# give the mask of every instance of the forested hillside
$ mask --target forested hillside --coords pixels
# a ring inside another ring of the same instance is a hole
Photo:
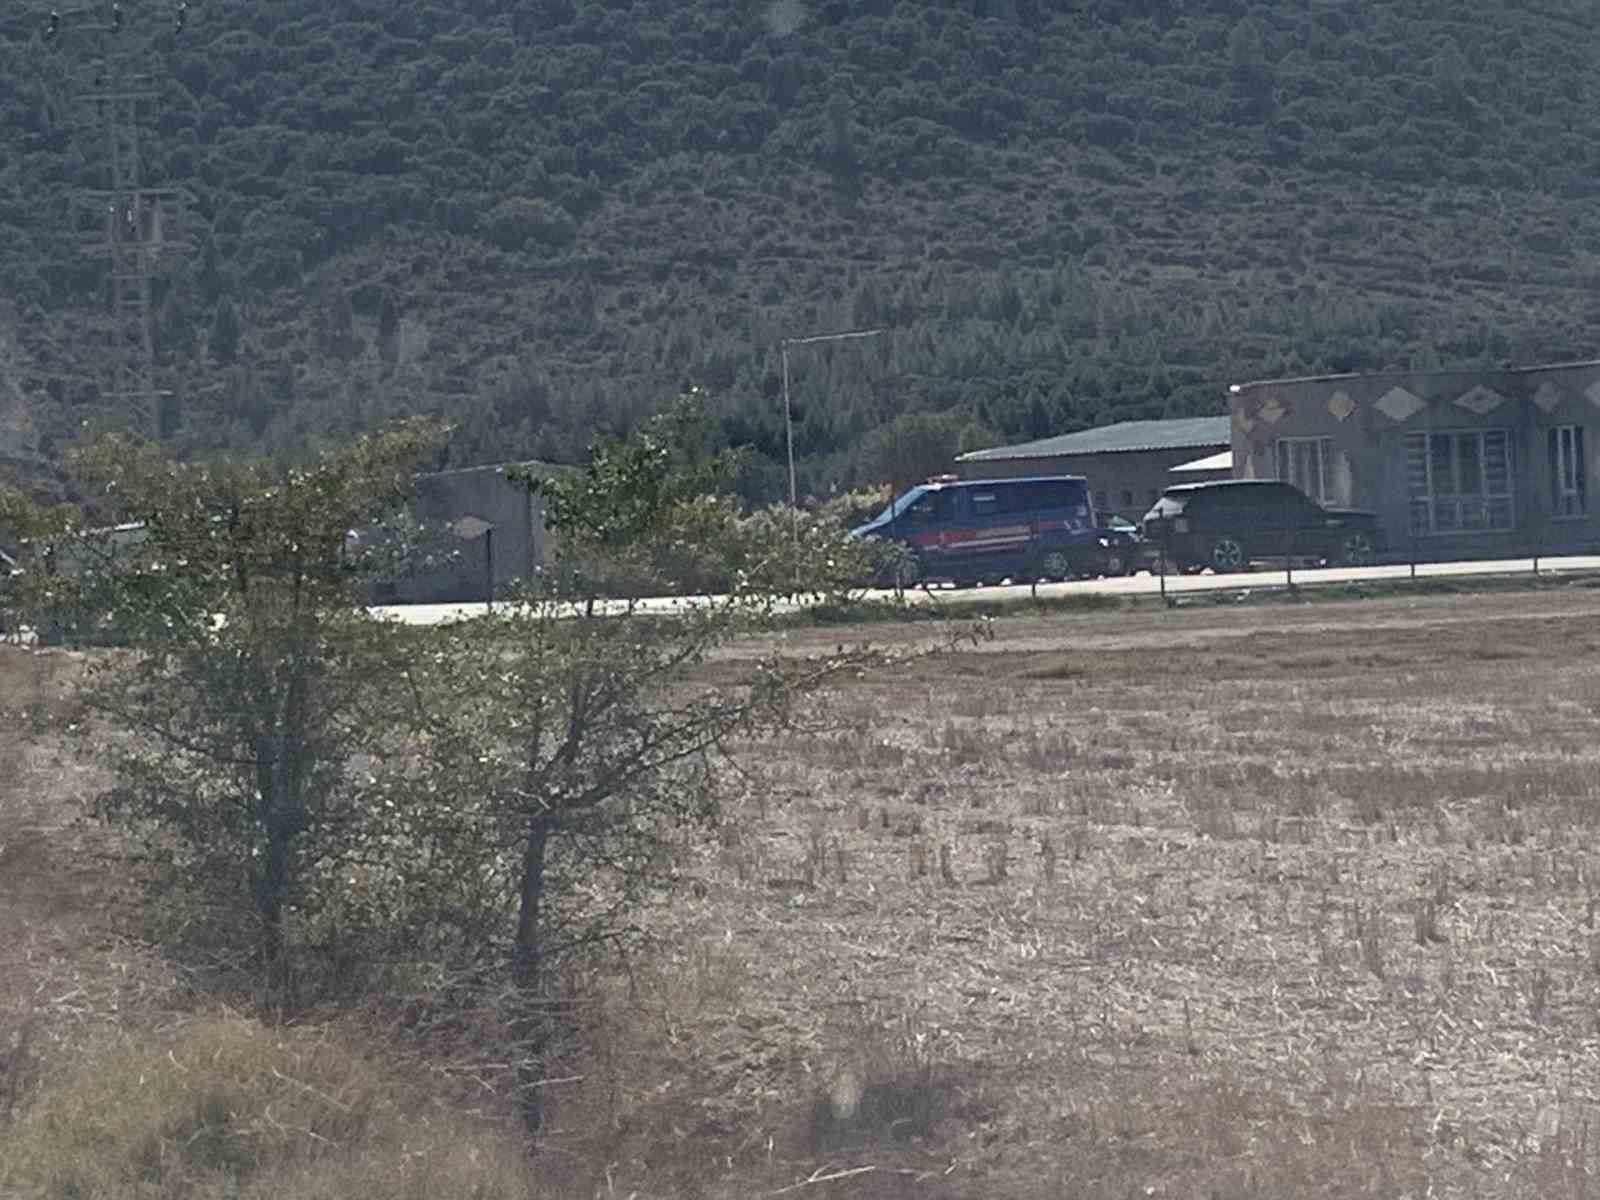
[[[1600,111],[1595,82],[1596,24],[1589,4],[1348,0],[970,0],[957,4],[861,0],[194,0],[180,32],[159,0],[128,0],[126,29],[162,98],[147,113],[145,181],[188,189],[187,254],[167,254],[157,295],[158,348],[176,439],[191,452],[257,446],[285,456],[408,410],[446,411],[459,422],[451,465],[525,455],[572,460],[596,431],[618,431],[683,386],[709,392],[728,442],[753,444],[764,462],[745,483],[753,498],[783,491],[779,340],[866,325],[886,330],[872,341],[802,347],[790,354],[803,489],[852,484],[896,474],[897,457],[1065,431],[1108,419],[1220,412],[1227,382],[1282,373],[1588,356],[1600,282]],[[0,453],[37,476],[95,409],[105,268],[82,245],[100,218],[81,192],[106,185],[104,135],[82,94],[108,35],[43,32],[48,3],[19,0],[0,19]]]

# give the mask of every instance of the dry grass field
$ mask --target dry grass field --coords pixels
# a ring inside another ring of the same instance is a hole
[[[93,1195],[333,1197],[358,1176],[373,1197],[450,1192],[449,1179],[480,1178],[482,1196],[917,1198],[1425,1196],[1579,1198],[1600,1191],[1600,593],[1578,583],[1531,593],[1002,618],[990,643],[840,685],[820,702],[827,729],[742,752],[743,789],[714,842],[684,845],[678,886],[641,917],[655,936],[647,953],[574,976],[584,1035],[555,1094],[555,1132],[523,1182],[508,1183],[503,1130],[454,1099],[448,1113],[419,1100],[429,1068],[389,1083],[339,1027],[316,1032],[343,1049],[315,1060],[384,1120],[314,1124],[325,1180],[299,1156],[254,1159],[249,1190],[90,1190]],[[72,832],[30,796],[63,807],[88,766],[65,757],[46,725],[0,749],[0,1102],[25,1133],[96,1077],[107,1106],[167,1095],[163,1061],[194,1072],[216,1045],[253,1039],[163,976],[159,957],[111,937],[114,924],[84,890]],[[455,1158],[424,1186],[385,1159],[448,1152]],[[15,654],[3,666],[48,699],[47,658]],[[313,1068],[291,1041],[258,1070],[295,1079]],[[799,650],[856,636],[833,629],[789,634]],[[926,625],[865,630],[877,642],[926,638]],[[91,1064],[152,1083],[111,1088]]]

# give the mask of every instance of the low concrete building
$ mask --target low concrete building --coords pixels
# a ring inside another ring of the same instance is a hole
[[[437,603],[485,600],[492,585],[496,592],[545,568],[551,550],[541,498],[522,484],[511,482],[505,474],[511,463],[438,472],[416,477],[413,515],[436,535],[432,543],[450,558],[446,564],[414,573],[381,587],[375,599],[382,603]],[[538,463],[514,464],[541,474],[561,469]]]
[[[1231,477],[1229,469],[1211,464],[1202,468],[1194,461],[1201,456],[1208,458],[1230,450],[1230,417],[1229,416],[1127,421],[1089,430],[963,454],[956,459],[957,471],[965,478],[1012,477],[1027,475],[1075,474],[1088,478],[1097,513],[1114,514],[1138,521],[1164,489],[1174,483]],[[1176,474],[1173,469],[1188,465],[1198,469]]]
[[[1261,381],[1231,387],[1231,438],[1237,477],[1287,479],[1321,502],[1375,511],[1394,555],[1436,558],[1589,550],[1600,544],[1600,520],[1588,500],[1588,481],[1600,467],[1600,445],[1587,428],[1600,422],[1600,361],[1518,368],[1383,373]]]

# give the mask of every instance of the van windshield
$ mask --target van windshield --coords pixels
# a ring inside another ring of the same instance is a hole
[[[874,520],[873,524],[890,521],[903,513],[930,490],[925,486],[918,486],[909,490],[896,499],[882,512]]]

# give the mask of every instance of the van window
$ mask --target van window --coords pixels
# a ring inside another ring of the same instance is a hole
[[[1036,484],[1016,484],[999,489],[999,510],[1008,514],[1025,513],[1035,510],[1042,505]]]
[[[986,491],[973,491],[970,496],[971,503],[974,517],[980,517],[990,516],[1002,511],[1000,505],[997,492],[992,490]],[[1016,489],[1007,489],[1013,491]]]
[[[953,519],[955,511],[955,492],[940,490],[927,492],[913,503],[906,511],[905,519],[917,524],[930,524],[944,522]]]
[[[1079,483],[1067,480],[1041,480],[1018,485],[1014,490],[1016,494],[1013,511],[1062,510],[1072,509],[1085,503],[1084,488]]]

